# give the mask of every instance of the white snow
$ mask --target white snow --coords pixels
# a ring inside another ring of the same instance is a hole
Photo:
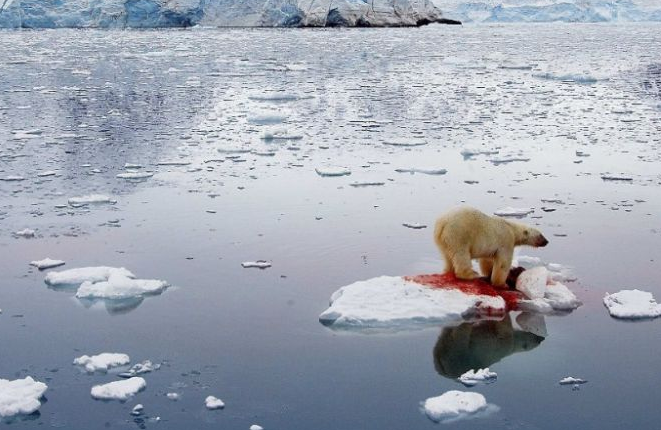
[[[53,271],[48,273],[45,277],[45,282],[49,285],[57,286],[58,285],[78,285],[87,282],[96,282],[107,281],[112,273],[116,273],[131,278],[135,277],[131,272],[124,268],[118,268],[103,266],[99,266],[97,267],[91,267],[77,268],[61,271]]]
[[[606,294],[603,301],[609,312],[612,317],[623,319],[636,319],[655,318],[661,316],[661,305],[657,303],[653,295],[649,292],[633,289],[635,290],[624,290],[611,294]]]
[[[38,410],[41,405],[39,400],[44,394],[47,389],[47,385],[41,382],[35,381],[31,376],[25,378],[13,380],[0,379],[0,417],[10,417],[20,414],[30,414]]]
[[[512,217],[521,218],[526,216],[534,212],[534,208],[523,208],[509,207],[505,207],[495,211],[494,214],[495,215],[503,217]]]
[[[497,377],[497,372],[491,372],[488,367],[484,369],[479,369],[476,371],[472,369],[468,371],[463,374],[458,378],[460,382],[466,386],[470,387],[475,385],[479,383],[485,383],[494,382]]]
[[[132,397],[140,391],[146,388],[146,381],[140,377],[134,377],[129,379],[111,382],[103,385],[98,385],[91,388],[91,395],[94,399],[101,400],[116,400],[125,401]]]
[[[263,269],[268,268],[272,266],[272,263],[269,262],[265,260],[258,260],[254,261],[250,261],[242,262],[241,265],[244,268],[256,268]]]
[[[316,173],[320,176],[325,177],[331,177],[346,176],[351,174],[351,171],[347,168],[335,166],[329,166],[325,167],[319,167],[315,169]]]
[[[223,401],[213,396],[207,396],[205,400],[205,405],[207,409],[211,410],[220,409],[224,408],[225,405]]]
[[[65,264],[65,262],[66,261],[47,258],[40,260],[32,261],[29,263],[30,265],[36,267],[40,270],[44,270],[47,269],[61,266]]]
[[[584,384],[588,382],[587,380],[579,379],[581,378],[570,377],[566,377],[562,379],[559,382],[560,385],[567,385]]]
[[[112,203],[114,202],[109,196],[100,194],[89,194],[91,195],[86,195],[74,197],[68,199],[68,203],[73,206],[76,206],[88,204],[97,204]]]
[[[114,299],[123,299],[153,294],[159,294],[165,290],[168,286],[168,282],[161,280],[156,280],[134,279],[118,272],[111,273],[107,281],[94,282],[86,281],[81,284],[75,296],[81,298]]]
[[[323,324],[335,327],[374,328],[394,328],[461,320],[463,315],[478,313],[505,313],[505,301],[500,297],[477,295],[469,295],[457,290],[447,289],[435,289],[405,279],[401,277],[383,276],[363,281],[357,282],[339,289],[331,297],[330,307],[320,315],[319,319]]]
[[[423,408],[426,415],[433,421],[447,423],[460,420],[484,416],[499,409],[494,405],[488,404],[484,396],[478,393],[452,390],[437,397],[428,398],[423,404]]]
[[[124,366],[130,363],[130,359],[128,355],[120,353],[101,353],[101,354],[90,356],[84,355],[75,359],[72,364],[83,367],[86,371],[91,373],[97,371],[105,372],[112,367]]]

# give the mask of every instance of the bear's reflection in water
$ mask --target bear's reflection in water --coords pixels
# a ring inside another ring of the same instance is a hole
[[[433,351],[435,368],[440,375],[454,380],[469,370],[486,368],[506,357],[515,353],[534,349],[545,339],[540,335],[514,328],[509,314],[502,320],[498,321],[490,320],[475,322],[467,322],[458,326],[444,328],[439,337]]]

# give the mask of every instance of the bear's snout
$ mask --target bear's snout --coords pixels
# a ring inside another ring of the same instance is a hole
[[[535,245],[538,247],[544,247],[549,243],[547,239],[542,235],[540,235],[537,240]]]

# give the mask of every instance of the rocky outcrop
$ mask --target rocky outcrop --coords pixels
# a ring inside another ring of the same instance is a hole
[[[443,18],[440,10],[429,0],[61,0],[57,1],[31,0],[0,0],[0,27],[49,28],[69,27],[116,28],[132,27],[143,28],[168,27],[184,27],[198,25],[225,27],[332,27],[341,26],[354,27],[417,26],[433,23],[458,23]]]

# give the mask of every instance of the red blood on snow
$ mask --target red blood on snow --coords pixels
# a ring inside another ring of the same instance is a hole
[[[510,311],[517,310],[519,300],[524,298],[523,294],[517,291],[507,289],[507,287],[499,288],[492,285],[483,279],[467,280],[463,280],[456,278],[454,274],[450,273],[444,274],[431,274],[411,276],[404,277],[405,280],[434,288],[457,290],[470,295],[482,295],[494,297],[499,296],[505,301],[506,311]]]

